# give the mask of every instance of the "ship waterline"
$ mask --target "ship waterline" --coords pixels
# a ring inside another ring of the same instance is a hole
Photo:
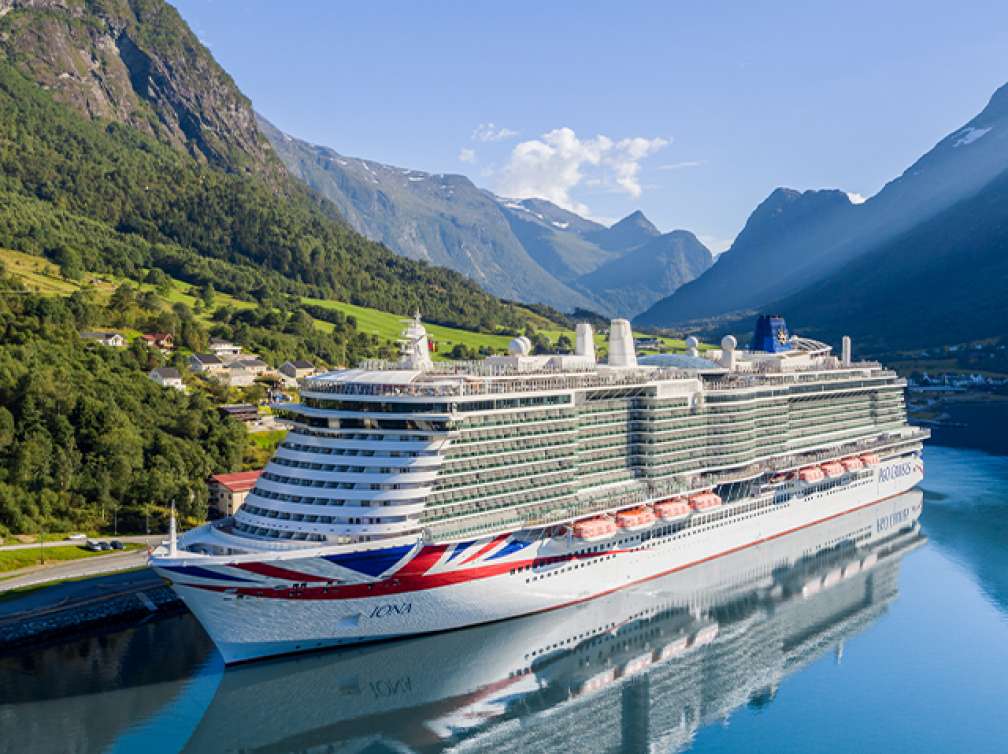
[[[782,319],[763,318],[752,348],[743,352],[727,337],[719,350],[675,356],[637,361],[626,321],[611,324],[608,364],[595,363],[590,327],[580,325],[575,355],[533,356],[517,337],[508,356],[445,368],[431,363],[419,318],[407,324],[400,362],[325,374],[303,382],[301,403],[279,406],[291,429],[236,516],[189,532],[151,559],[205,627],[228,663],[330,646],[445,630],[549,610],[598,596],[867,510],[882,527],[901,524],[894,501],[923,478],[921,448],[927,432],[906,425],[902,379],[877,364],[834,357],[827,345],[787,335]]]

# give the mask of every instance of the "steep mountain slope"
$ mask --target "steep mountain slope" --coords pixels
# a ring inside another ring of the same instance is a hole
[[[762,306],[824,278],[849,261],[894,238],[979,190],[1008,166],[1008,85],[999,89],[981,113],[941,141],[900,176],[862,205],[849,205],[838,192],[806,192],[802,194],[778,189],[754,213],[742,234],[710,271],[637,318],[643,324],[668,325],[693,319],[718,316],[740,309]],[[754,221],[764,221],[770,210],[778,212],[774,232],[755,234],[747,232]]]
[[[272,172],[278,166],[267,141],[258,132],[250,104],[173,8],[160,0],[114,0],[110,2],[64,2],[60,0],[0,0],[0,14],[3,18],[3,47],[8,57],[22,72],[52,93],[56,100],[89,117],[124,123],[222,168]]]
[[[608,228],[541,199],[515,199],[500,197],[478,188],[462,175],[431,174],[341,155],[328,147],[313,145],[283,133],[259,115],[259,124],[290,171],[333,202],[353,229],[412,259],[422,259],[457,270],[498,296],[529,302],[545,303],[562,310],[582,308],[610,314],[633,315],[671,291],[697,266],[695,261],[678,258],[679,247],[672,243],[663,253],[643,255],[647,263],[635,278],[635,266],[620,270],[619,282],[607,286],[598,275],[586,284],[582,278],[662,235],[639,211]]]
[[[775,303],[772,308],[786,313],[793,327],[800,327],[803,333],[835,341],[843,334],[851,334],[863,350],[904,349],[965,342],[1008,335],[1008,170],[978,192],[899,237],[854,260],[840,270],[795,295]]]
[[[711,252],[690,231],[676,230],[669,233],[655,236],[621,257],[608,262],[578,280],[579,284],[602,298],[615,303],[618,311],[629,312],[641,311],[652,303],[699,276],[711,266],[713,259]]]
[[[665,325],[685,320],[714,316],[724,312],[758,306],[781,295],[782,291],[796,290],[805,278],[815,275],[813,266],[821,253],[830,248],[834,238],[844,231],[856,209],[844,192],[831,190],[799,192],[779,187],[756,208],[729,250],[719,257],[718,262],[701,276],[678,289],[670,297],[659,301],[636,319],[640,324]]]
[[[508,219],[494,197],[478,189],[464,176],[430,174],[340,155],[334,151],[289,137],[260,117],[260,126],[290,169],[316,191],[332,201],[353,229],[412,259],[419,259],[458,270],[497,296],[533,302],[544,302],[565,310],[596,305],[594,301],[560,282],[538,266],[511,231]]]

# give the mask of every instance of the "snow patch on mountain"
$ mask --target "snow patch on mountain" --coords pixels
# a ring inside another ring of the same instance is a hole
[[[992,130],[992,127],[983,128],[967,127],[955,135],[959,136],[953,144],[953,148],[970,144],[976,141]]]

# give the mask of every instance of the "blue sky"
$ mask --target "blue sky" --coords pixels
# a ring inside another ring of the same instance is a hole
[[[510,195],[541,195],[603,220],[617,219],[640,207],[662,231],[686,227],[718,250],[728,245],[754,207],[777,185],[801,189],[835,187],[869,197],[951,130],[971,119],[1008,78],[1008,2],[804,2],[800,3],[558,2],[253,2],[185,0],[174,5],[261,112],[286,132],[347,154],[426,171],[465,173],[481,186]]]

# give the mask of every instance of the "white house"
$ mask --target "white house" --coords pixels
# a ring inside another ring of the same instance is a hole
[[[181,376],[178,370],[172,367],[159,367],[151,370],[148,375],[150,379],[165,388],[172,388],[184,391],[185,389]]]
[[[241,355],[242,347],[226,340],[218,339],[211,339],[208,347],[210,352],[220,358],[234,358]]]
[[[124,336],[117,332],[111,332],[91,331],[89,332],[83,332],[79,335],[82,339],[94,341],[106,346],[113,347],[123,347],[127,344]]]

